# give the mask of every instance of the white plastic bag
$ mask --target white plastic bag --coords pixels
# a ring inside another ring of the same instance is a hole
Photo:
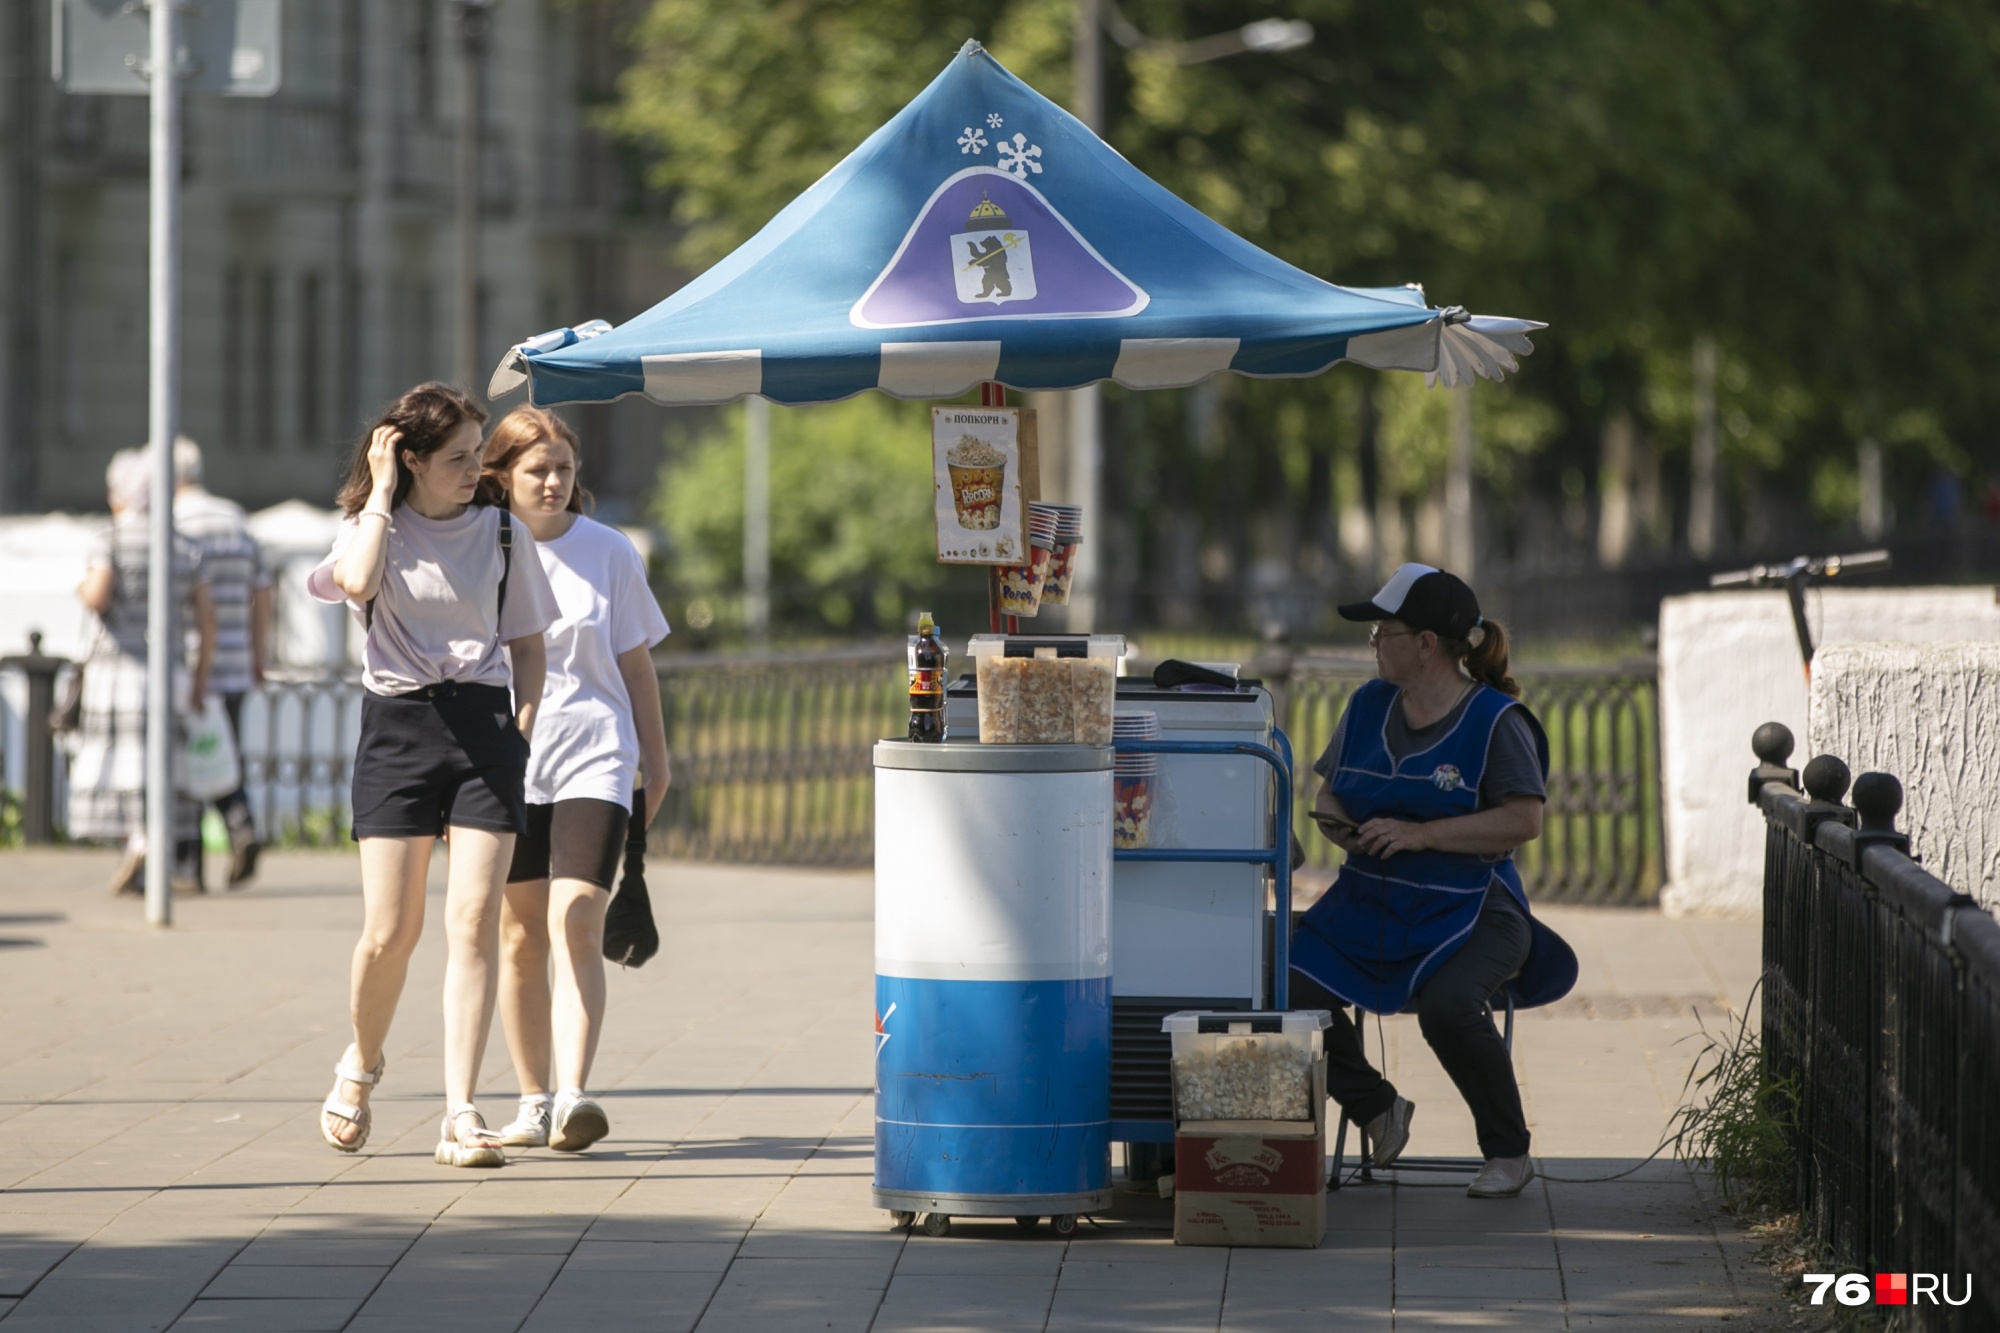
[[[186,734],[185,795],[206,803],[229,794],[241,787],[241,767],[225,707],[221,699],[212,694],[206,699],[202,712],[188,716]]]

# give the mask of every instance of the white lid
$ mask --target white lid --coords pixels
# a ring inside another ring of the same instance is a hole
[[[1123,636],[1111,634],[1065,635],[1056,634],[1040,635],[1028,634],[1010,635],[986,633],[972,636],[967,647],[972,657],[1007,656],[1009,646],[1013,646],[1012,656],[1033,657],[1035,647],[1055,648],[1059,656],[1100,658],[1104,657],[1117,658],[1125,655],[1126,645]]]
[[[1232,1027],[1245,1024],[1252,1033],[1309,1033],[1330,1027],[1331,1015],[1328,1010],[1305,1010],[1301,1011],[1180,1011],[1167,1015],[1162,1021],[1162,1031],[1169,1033],[1194,1033],[1206,1031],[1218,1034],[1229,1034]]]

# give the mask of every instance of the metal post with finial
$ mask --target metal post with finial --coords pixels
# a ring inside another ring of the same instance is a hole
[[[38,631],[29,632],[29,653],[0,658],[0,668],[20,670],[28,682],[24,720],[25,761],[22,830],[24,841],[31,845],[54,843],[54,754],[51,716],[54,704],[54,685],[60,669],[69,664],[67,659],[42,654],[43,635]]]
[[[1857,812],[1841,803],[1849,789],[1851,778],[1849,767],[1835,755],[1823,754],[1808,762],[1803,772],[1803,783],[1809,800],[1800,816],[1799,834],[1808,845],[1814,842],[1817,827],[1822,823],[1833,822],[1852,827],[1857,821]]]
[[[1859,817],[1859,824],[1852,843],[1852,866],[1858,870],[1865,850],[1872,846],[1887,846],[1907,856],[1911,846],[1909,835],[1896,831],[1894,821],[1903,804],[1904,794],[1900,781],[1891,774],[1869,771],[1861,775],[1853,784],[1853,803]]]
[[[1778,782],[1796,791],[1799,787],[1799,773],[1786,765],[1795,745],[1792,731],[1781,723],[1767,722],[1756,729],[1752,738],[1752,748],[1760,762],[1750,775],[1748,785],[1748,802],[1753,805],[1758,804],[1761,791],[1765,783]]]

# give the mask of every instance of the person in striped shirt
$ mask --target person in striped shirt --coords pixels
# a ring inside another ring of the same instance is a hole
[[[240,755],[242,704],[249,691],[261,685],[272,602],[271,577],[240,505],[205,490],[201,449],[195,441],[181,435],[174,443],[174,520],[176,531],[200,547],[203,576],[210,586],[216,617],[216,641],[209,689],[223,701]],[[237,889],[254,874],[260,848],[247,795],[241,786],[213,803],[227,825],[231,849],[227,886]]]

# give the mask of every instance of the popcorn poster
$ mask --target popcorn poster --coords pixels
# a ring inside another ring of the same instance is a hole
[[[1027,549],[1024,520],[1027,501],[1038,497],[1032,411],[1002,407],[941,407],[933,409],[933,452],[937,551],[940,562],[1007,566],[1023,563]]]

